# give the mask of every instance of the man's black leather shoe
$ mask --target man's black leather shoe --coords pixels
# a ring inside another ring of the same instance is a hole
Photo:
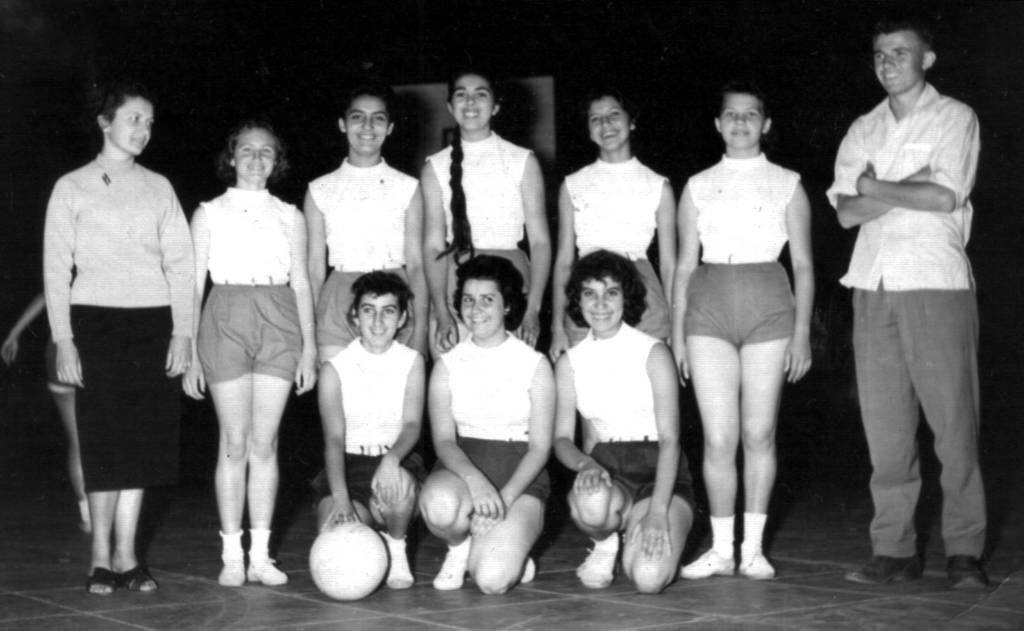
[[[947,565],[947,574],[950,587],[957,590],[984,590],[988,585],[988,579],[979,559],[965,555],[956,555],[948,558]]]
[[[919,579],[922,574],[922,568],[920,560],[917,556],[902,558],[876,555],[872,557],[871,561],[859,569],[846,574],[845,579],[852,582],[868,584],[882,584],[892,582],[899,582]]]

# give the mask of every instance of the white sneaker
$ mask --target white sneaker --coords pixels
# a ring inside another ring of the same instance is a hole
[[[694,562],[682,568],[680,576],[685,579],[703,579],[715,575],[733,575],[735,572],[735,563],[733,558],[725,558],[713,549],[710,549]]]
[[[468,559],[470,548],[468,537],[463,543],[454,548],[450,546],[442,567],[433,581],[434,588],[441,591],[446,591],[460,589],[463,585],[468,565]]]
[[[231,558],[222,557],[224,566],[219,575],[218,582],[221,586],[230,587],[240,587],[245,583],[246,575],[244,561],[243,557]]]
[[[748,557],[744,554],[739,570],[740,574],[748,578],[755,580],[769,580],[775,578],[775,570],[760,551]]]
[[[250,562],[247,573],[247,579],[251,582],[259,582],[268,586],[279,586],[288,583],[288,575],[274,567],[275,561],[268,558],[267,559],[255,560],[250,559]]]
[[[618,552],[616,545],[614,549],[597,544],[590,552],[584,563],[577,569],[576,573],[585,587],[592,589],[601,589],[609,586],[613,582],[615,564]],[[616,538],[618,534],[612,534]]]
[[[536,575],[536,567],[534,562],[532,558],[528,557],[527,558],[524,571],[521,579],[521,583],[525,584],[533,581]]]

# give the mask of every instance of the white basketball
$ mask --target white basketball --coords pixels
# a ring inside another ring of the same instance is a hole
[[[339,600],[355,600],[363,598],[376,590],[385,577],[388,565],[388,557],[385,545],[380,536],[374,530],[362,523],[345,524],[320,534],[311,548],[309,562],[312,578],[319,589],[329,597]]]

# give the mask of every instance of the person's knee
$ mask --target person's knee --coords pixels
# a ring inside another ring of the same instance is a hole
[[[612,488],[602,486],[599,490],[591,494],[580,494],[574,490],[570,492],[568,500],[572,518],[578,525],[590,529],[604,529],[619,525],[610,523],[616,520],[612,510]]]
[[[706,431],[704,438],[704,448],[705,458],[716,458],[720,457],[731,458],[735,456],[736,449],[738,445],[738,437],[736,433],[731,431]]]
[[[670,584],[675,574],[673,568],[667,568],[666,564],[649,561],[638,558],[632,569],[631,577],[638,592],[646,594],[659,594]]]
[[[237,462],[245,462],[248,458],[250,447],[250,441],[248,436],[242,432],[226,432],[221,435],[222,451],[227,460]]]
[[[492,554],[492,558],[483,559],[472,572],[473,577],[482,593],[489,595],[500,595],[506,593],[515,585],[519,578],[520,568],[515,568],[502,556]]]
[[[386,520],[409,518],[415,511],[418,501],[417,493],[411,493],[403,499],[391,504],[385,504],[380,502],[376,496],[372,497],[372,502],[376,505],[381,516]]]
[[[447,529],[452,527],[458,522],[463,511],[460,501],[456,494],[440,485],[428,485],[423,491],[419,499],[420,510],[426,523],[436,529]]]
[[[775,433],[774,428],[760,430],[749,430],[745,429],[742,436],[742,443],[745,452],[755,454],[769,454],[774,452],[775,448]]]
[[[276,458],[277,452],[277,436],[269,438],[261,438],[263,439],[254,438],[250,440],[250,458],[260,460],[268,460]]]

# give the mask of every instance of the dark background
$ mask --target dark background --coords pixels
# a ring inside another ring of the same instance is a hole
[[[825,198],[838,145],[850,124],[884,98],[870,67],[872,26],[882,17],[923,17],[933,30],[938,61],[927,77],[940,91],[972,105],[980,118],[982,153],[974,194],[975,220],[969,250],[977,281],[982,326],[983,460],[989,485],[1010,474],[1013,457],[1006,445],[1019,436],[1021,338],[1020,333],[1022,235],[1019,148],[1024,136],[1024,20],[1019,2],[637,2],[472,1],[229,2],[0,0],[0,326],[5,332],[30,299],[41,290],[41,241],[46,202],[55,179],[90,160],[99,146],[96,124],[83,115],[90,85],[118,76],[144,81],[157,96],[154,136],[140,163],[170,178],[188,215],[197,204],[223,192],[212,165],[229,129],[244,117],[269,116],[291,148],[292,174],[274,193],[300,205],[308,181],[335,168],[345,151],[336,124],[345,90],[371,76],[395,84],[445,82],[453,69],[471,65],[492,69],[501,77],[551,75],[556,89],[557,162],[543,165],[552,219],[561,178],[595,158],[579,112],[581,96],[593,83],[616,83],[640,107],[633,147],[643,162],[670,178],[678,196],[688,176],[717,162],[722,150],[712,122],[718,103],[718,88],[729,79],[754,78],[767,93],[776,139],[767,149],[772,160],[801,173],[813,206],[817,286],[814,373],[787,394],[780,436],[781,480],[812,458],[821,463],[844,454],[861,465],[840,477],[850,484],[866,484],[866,460],[849,363],[849,296],[836,282],[845,271],[857,231],[841,231]],[[193,407],[186,437],[203,434],[186,474],[203,480],[213,465],[216,430],[206,409]],[[385,152],[390,162],[415,174],[419,167],[404,158],[403,135],[416,124],[414,112],[400,112]],[[48,331],[41,318],[24,341],[18,370],[42,372],[41,349]],[[315,468],[316,448],[290,447],[283,435],[282,455]],[[512,99],[495,126],[530,118]],[[305,422],[316,435],[315,402],[307,396],[298,408],[314,415]],[[686,448],[692,459],[699,458],[698,438]],[[691,414],[688,429],[699,433],[699,421]],[[786,413],[797,413],[801,422],[787,425]]]

